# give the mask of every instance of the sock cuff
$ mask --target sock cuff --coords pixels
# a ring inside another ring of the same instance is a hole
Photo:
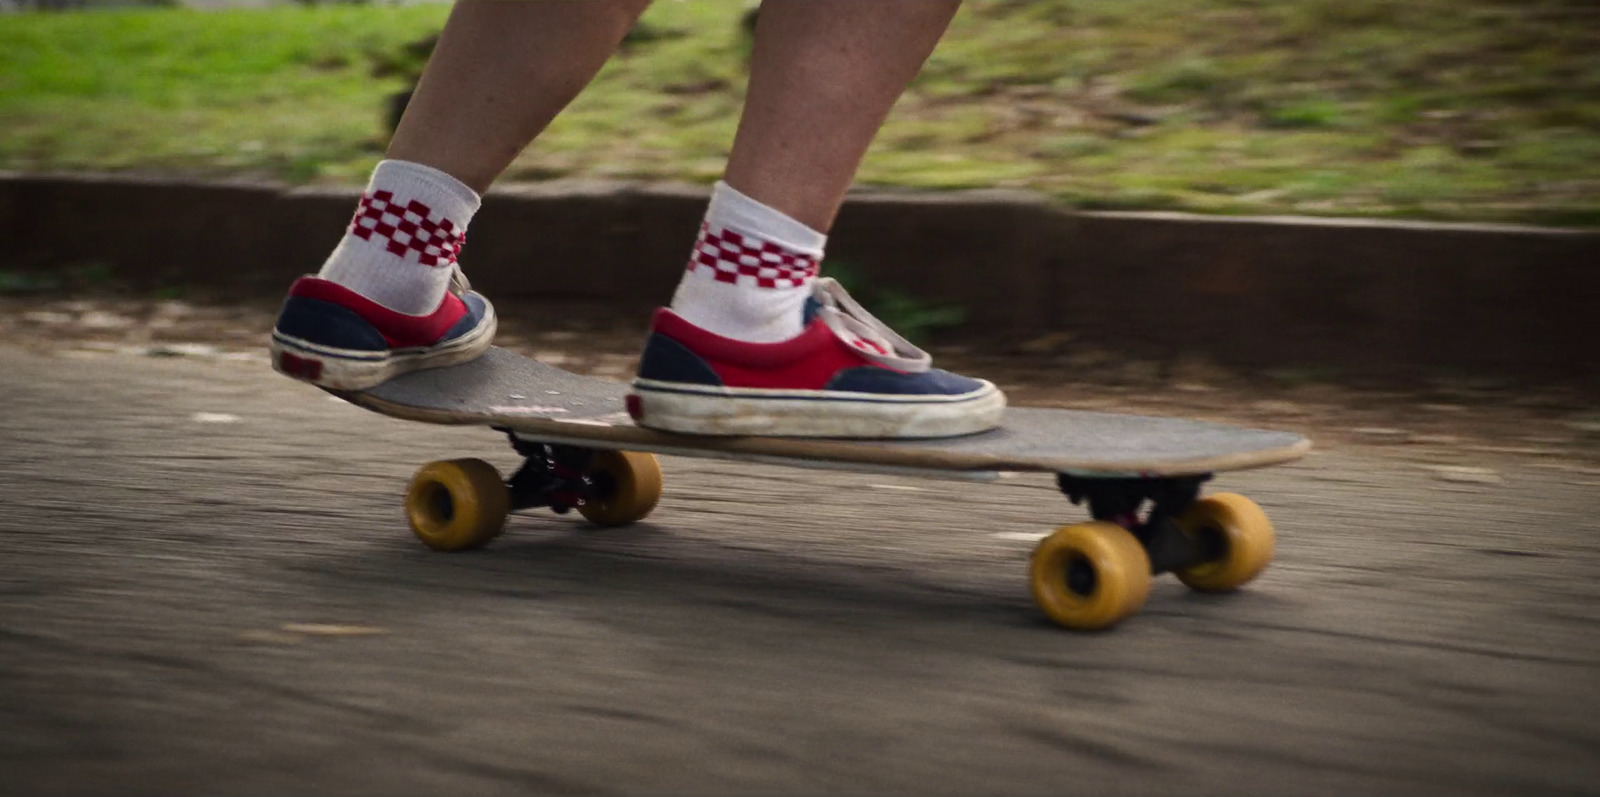
[[[443,203],[443,207],[438,208],[444,215],[463,227],[481,205],[481,196],[462,182],[444,171],[419,163],[401,160],[387,159],[379,162],[369,181],[369,191],[381,189],[393,191],[396,187],[407,188],[413,187],[426,191],[428,202]]]
[[[827,241],[827,236],[775,209],[738,191],[722,180],[715,184],[705,221],[716,227],[735,230],[744,235],[751,235],[773,242],[791,250],[817,258],[821,257]]]

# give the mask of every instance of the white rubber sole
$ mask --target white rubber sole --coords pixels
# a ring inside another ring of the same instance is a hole
[[[271,338],[270,351],[274,370],[292,378],[333,390],[361,390],[374,387],[404,373],[424,369],[445,367],[470,361],[484,353],[491,345],[497,329],[497,319],[492,308],[488,308],[483,322],[469,333],[440,346],[374,352],[325,346],[274,331]]]
[[[988,381],[971,393],[948,396],[903,396],[835,391],[805,391],[715,387],[635,379],[629,405],[636,422],[644,428],[681,433],[723,436],[740,435],[890,439],[951,437],[982,432],[1000,426],[1006,404],[1004,394]]]

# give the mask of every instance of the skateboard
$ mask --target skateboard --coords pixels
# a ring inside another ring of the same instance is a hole
[[[1262,509],[1242,495],[1223,493],[1201,497],[1201,486],[1219,472],[1270,466],[1303,457],[1311,443],[1297,434],[1179,419],[1061,409],[1008,408],[1000,429],[956,438],[893,440],[696,436],[652,431],[635,425],[626,409],[627,383],[572,373],[497,347],[467,364],[407,374],[366,391],[334,393],[355,405],[395,418],[423,423],[485,426],[504,432],[524,463],[507,478],[482,459],[457,459],[426,464],[412,477],[404,503],[410,526],[423,543],[439,551],[479,548],[501,533],[509,511],[545,507],[561,514],[573,510],[597,526],[618,526],[641,520],[656,507],[664,483],[656,454],[980,481],[1017,471],[1051,473],[1069,501],[1087,507],[1089,520],[1062,526],[1041,540],[1030,557],[1028,579],[1033,598],[1048,618],[1070,629],[1108,628],[1142,608],[1153,575],[1171,572],[1192,589],[1216,593],[1235,590],[1261,573],[1273,556],[1274,529]]]

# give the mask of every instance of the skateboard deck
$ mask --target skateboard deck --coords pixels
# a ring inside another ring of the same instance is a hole
[[[486,426],[506,432],[524,463],[508,478],[480,458],[431,462],[416,472],[406,493],[405,508],[413,532],[432,549],[451,551],[481,547],[501,533],[509,511],[539,507],[577,512],[600,527],[638,522],[655,509],[664,485],[655,453],[948,478],[988,480],[1010,471],[1054,472],[1059,489],[1075,504],[1085,504],[1093,520],[1061,527],[1044,536],[1030,559],[1028,583],[1037,604],[1051,620],[1072,629],[1091,630],[1111,626],[1142,608],[1154,573],[1172,572],[1193,590],[1218,592],[1234,590],[1255,578],[1273,557],[1274,529],[1260,508],[1244,496],[1226,493],[1201,498],[1201,485],[1217,472],[1268,466],[1303,457],[1311,443],[1297,434],[1179,419],[1061,409],[1008,408],[1001,428],[963,437],[916,440],[853,440],[808,438],[696,436],[657,432],[636,426],[625,409],[626,383],[568,372],[496,347],[467,364],[406,374],[370,390],[335,394],[377,413],[423,423]]]
[[[878,470],[934,471],[977,476],[1007,471],[1040,471],[1086,476],[1184,476],[1267,466],[1297,459],[1307,452],[1310,443],[1300,435],[1181,419],[1064,409],[1008,408],[1002,428],[970,436],[917,440],[852,440],[805,438],[695,436],[652,431],[635,425],[623,406],[628,385],[615,380],[575,374],[496,347],[478,359],[460,366],[409,373],[367,391],[340,394],[352,403],[385,415],[425,423],[493,426],[515,431],[520,437],[541,442],[717,458],[778,461],[787,464]]]

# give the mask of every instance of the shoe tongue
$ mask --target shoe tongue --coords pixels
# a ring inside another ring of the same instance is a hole
[[[896,333],[869,313],[847,293],[841,285],[831,278],[818,278],[813,285],[813,293],[806,306],[806,318],[819,317],[840,339],[854,348],[864,357],[882,366],[906,373],[921,373],[931,369],[931,356]]]

